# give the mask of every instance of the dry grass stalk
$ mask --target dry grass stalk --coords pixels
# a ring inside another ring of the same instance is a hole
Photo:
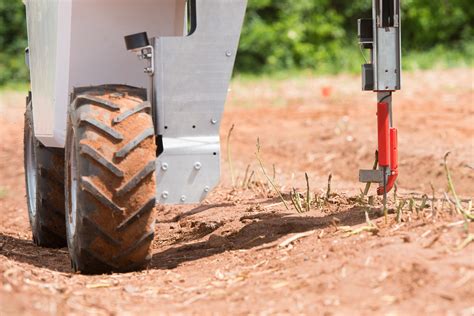
[[[425,193],[422,197],[422,199],[419,209],[419,211],[423,211],[427,206],[428,197]]]
[[[431,204],[432,202],[431,208],[432,206],[432,212],[435,213],[435,200],[436,202],[435,190],[434,186],[432,182],[430,182],[430,186],[432,191],[432,197]]]
[[[414,209],[415,203],[415,201],[413,197],[411,199],[410,197],[409,204],[409,212],[412,213]]]
[[[313,197],[312,199],[309,182],[309,177],[307,173],[305,173],[306,189],[306,191],[304,195],[300,193],[299,193],[294,187],[290,193],[291,201],[293,206],[298,213],[302,213],[311,211],[311,206],[316,202],[319,208],[319,197],[315,194],[314,200]]]
[[[263,173],[269,183],[270,183],[274,190],[279,196],[285,207],[289,212],[290,210],[290,209],[283,196],[281,192],[276,186],[273,181],[269,178],[264,167],[262,160],[260,157],[260,145],[259,138],[257,138],[257,150],[255,154],[260,166]]]
[[[298,213],[302,213],[304,212],[303,205],[300,193],[294,188],[293,188],[292,192],[290,192],[291,201],[293,206]]]
[[[474,241],[474,234],[472,234],[470,233],[458,246],[456,249],[458,251],[460,251],[465,248],[472,242]]]
[[[326,194],[326,202],[328,202],[331,194],[331,187],[332,177],[332,173],[330,173],[328,177],[328,182]]]
[[[375,235],[376,234],[379,232],[379,228],[377,226],[373,225],[368,225],[355,229],[343,227],[343,229],[346,234],[344,237],[348,237],[360,234],[364,232],[369,232]]]
[[[230,143],[232,133],[234,129],[235,125],[234,123],[229,130],[228,134],[227,135],[227,158],[231,176],[232,187],[235,187],[235,178],[232,160],[231,153],[231,141]]]
[[[464,210],[464,209],[458,196],[456,192],[449,168],[447,163],[447,159],[450,153],[451,152],[447,152],[444,157],[444,166],[447,178],[449,191],[451,192],[454,198],[454,203],[456,211],[464,217],[466,223],[465,224],[465,228],[467,232],[468,230],[468,222],[470,222],[474,220],[474,215],[471,211],[471,207],[468,211]],[[447,195],[445,196],[449,199]]]
[[[250,164],[248,164],[245,172],[244,177],[242,181],[241,187],[244,188],[246,188],[247,181],[248,179],[248,175],[250,167]]]
[[[310,191],[309,178],[307,173],[305,173],[306,187],[307,188],[306,195],[306,211],[308,212],[310,211],[311,201]]]
[[[396,222],[399,223],[401,222],[402,215],[403,209],[406,204],[406,200],[404,199],[402,199],[398,205],[396,213]]]
[[[307,237],[313,235],[316,231],[317,230],[314,230],[306,232],[296,234],[290,237],[279,244],[279,247],[284,248],[288,246],[294,242],[302,238]]]

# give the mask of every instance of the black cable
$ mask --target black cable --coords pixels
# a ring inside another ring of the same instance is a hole
[[[387,95],[380,100],[379,103],[381,103],[390,97],[391,97],[390,93],[389,95]]]

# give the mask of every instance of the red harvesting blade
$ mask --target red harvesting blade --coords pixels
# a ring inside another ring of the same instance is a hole
[[[379,102],[377,108],[377,112],[378,134],[378,159],[380,167],[390,167],[390,132],[389,109],[389,104],[385,102]]]
[[[384,185],[378,187],[377,191],[378,195],[383,195],[389,192],[394,186],[398,173],[398,136],[397,129],[390,127],[389,108],[389,104],[385,102],[379,102],[377,109],[378,135],[378,153],[379,165],[385,170],[391,170],[387,180],[388,181],[384,181]]]

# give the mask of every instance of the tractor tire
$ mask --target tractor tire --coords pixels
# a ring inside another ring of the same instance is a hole
[[[74,90],[74,99],[69,109],[66,148],[66,217],[67,239],[73,270],[86,274],[93,274],[135,271],[146,267],[151,259],[151,246],[154,235],[154,217],[156,180],[155,175],[156,146],[153,121],[150,113],[150,103],[146,101],[146,90],[125,86],[109,85]]]
[[[28,211],[32,234],[34,243],[41,247],[60,248],[66,246],[65,210],[64,187],[64,150],[59,148],[49,148],[44,146],[38,141],[34,135],[32,104],[31,97],[28,97],[25,114],[24,129],[24,160],[25,182]]]

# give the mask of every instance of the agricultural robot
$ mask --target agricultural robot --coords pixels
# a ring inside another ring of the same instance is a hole
[[[197,203],[203,200],[218,183],[220,176],[220,150],[219,129],[248,0],[24,0],[26,7],[29,46],[26,50],[26,61],[30,70],[31,90],[27,98],[24,140],[24,158],[28,208],[34,243],[47,247],[68,246],[73,270],[85,273],[101,273],[131,271],[146,267],[151,258],[151,247],[154,236],[153,210],[156,204],[176,204]],[[363,89],[378,92],[379,170],[360,171],[361,181],[380,183],[379,193],[387,195],[397,175],[396,132],[391,123],[391,93],[400,88],[400,42],[399,1],[374,0],[373,18],[359,21],[360,44],[371,51],[371,63],[363,65]]]

